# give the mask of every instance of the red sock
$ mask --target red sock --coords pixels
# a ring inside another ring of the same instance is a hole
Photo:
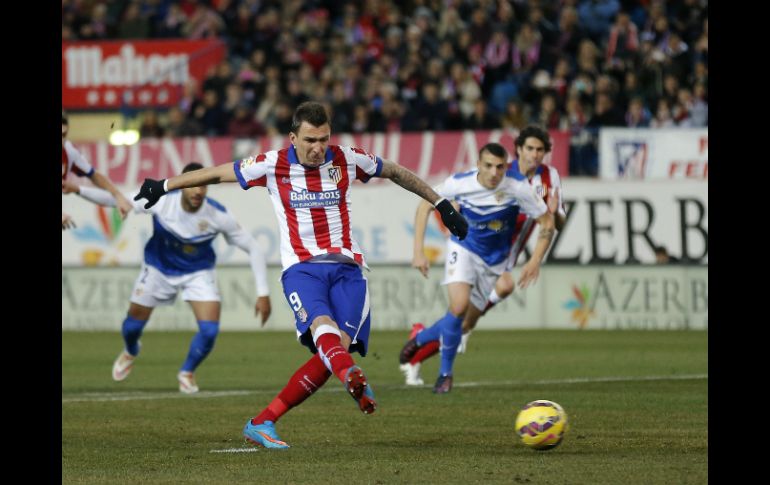
[[[418,349],[416,353],[410,361],[411,364],[415,364],[420,363],[425,360],[438,353],[439,349],[439,340],[435,340],[427,343]]]
[[[324,333],[316,341],[316,346],[326,359],[330,364],[332,368],[332,372],[344,383],[345,374],[348,369],[355,364],[355,363],[350,355],[341,344],[339,336],[331,333]]]
[[[297,370],[280,393],[259,415],[252,419],[252,424],[259,424],[265,421],[275,422],[290,409],[298,405],[323,386],[331,374],[326,368],[319,355],[314,355]]]

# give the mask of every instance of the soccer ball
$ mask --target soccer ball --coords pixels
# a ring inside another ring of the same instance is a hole
[[[568,422],[567,415],[559,404],[546,400],[536,400],[525,405],[519,413],[516,419],[515,426],[516,432],[523,444],[531,448],[542,451],[552,449],[560,444],[568,428]]]

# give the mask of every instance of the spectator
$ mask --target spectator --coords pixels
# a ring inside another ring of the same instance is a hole
[[[615,107],[610,94],[603,92],[597,92],[594,113],[587,123],[587,127],[597,129],[602,127],[625,126],[625,121],[621,112]]]
[[[322,49],[321,40],[317,37],[312,37],[307,40],[306,47],[302,50],[301,55],[303,61],[312,68],[313,73],[318,76],[326,63],[326,55]]]
[[[478,99],[475,104],[474,112],[470,117],[466,119],[465,128],[473,130],[488,130],[500,128],[500,124],[499,120],[488,112],[487,104],[485,100],[481,99]]]
[[[336,132],[341,133],[348,133],[352,131],[353,115],[353,105],[350,100],[345,91],[345,86],[342,81],[338,81],[333,84],[331,99],[332,115],[330,116],[332,129]]]
[[[694,88],[691,112],[692,125],[695,127],[708,127],[708,110],[707,95],[705,85],[701,83],[697,83]]]
[[[225,134],[227,127],[228,119],[226,113],[222,108],[217,93],[212,89],[204,91],[202,103],[195,108],[194,117],[200,124],[203,130],[203,134],[207,136],[221,136]]]
[[[118,28],[118,38],[123,39],[143,39],[148,37],[150,32],[150,26],[147,18],[141,15],[139,0],[135,0],[128,4]]]
[[[561,11],[559,19],[559,33],[555,45],[551,49],[553,55],[567,55],[574,60],[577,56],[579,46],[587,35],[579,23],[579,19],[577,11],[574,7],[569,6],[565,6]]]
[[[225,25],[223,20],[217,12],[202,2],[198,1],[193,8],[192,13],[188,14],[188,20],[182,27],[182,34],[189,39],[194,39],[215,38],[225,30]]]
[[[413,107],[407,114],[402,128],[405,131],[437,131],[444,130],[448,109],[447,103],[439,97],[438,87],[433,82],[426,82],[422,88],[422,97],[417,100]]]
[[[276,107],[280,99],[280,89],[277,82],[269,82],[266,87],[264,96],[260,101],[255,116],[257,121],[266,126],[274,125],[275,121],[275,113]]]
[[[542,96],[540,103],[540,108],[536,118],[533,123],[546,130],[558,130],[561,126],[561,114],[558,109],[555,96],[552,92],[548,92]]]
[[[357,104],[353,111],[353,119],[352,119],[350,132],[355,133],[365,133],[369,132],[382,131],[375,128],[370,121],[370,115],[367,106],[363,104]]]
[[[265,127],[255,119],[251,108],[247,103],[243,102],[238,104],[234,111],[233,116],[228,125],[227,135],[238,138],[253,138],[266,135],[266,131]]]
[[[457,37],[460,33],[466,29],[466,24],[460,17],[456,7],[453,5],[444,9],[443,8],[437,28],[437,33],[438,39],[452,39]],[[499,2],[503,4],[508,2]]]
[[[633,67],[633,59],[639,48],[639,39],[637,27],[631,21],[629,14],[625,12],[619,12],[615,22],[610,30],[609,37],[607,42],[606,57],[607,66],[611,68],[617,67],[623,70]]]
[[[670,128],[675,126],[667,100],[663,98],[658,100],[656,113],[650,124],[650,128]]]
[[[517,99],[510,99],[506,104],[506,109],[500,119],[500,123],[502,127],[507,129],[522,130],[528,125],[528,117],[524,109],[521,101]]]
[[[187,23],[188,19],[184,12],[177,2],[171,2],[165,15],[157,26],[156,31],[157,37],[164,38],[179,38],[183,37],[183,26]]]
[[[143,113],[143,118],[139,128],[140,138],[159,138],[163,137],[165,133],[165,129],[160,125],[157,113],[155,110],[148,110]]]
[[[566,113],[563,119],[563,128],[569,131],[570,135],[569,164],[569,173],[572,175],[597,175],[593,164],[598,163],[597,154],[590,134],[586,127],[588,119],[579,94],[574,92],[569,97],[566,104]]]
[[[203,131],[200,125],[196,120],[186,117],[183,111],[178,107],[171,107],[168,112],[168,119],[167,128],[165,132],[165,136],[178,137],[200,136]]]
[[[540,56],[541,38],[540,34],[531,24],[525,23],[517,36],[513,46],[512,55],[512,66],[514,71],[521,80],[528,79],[528,74],[537,66]]]
[[[700,35],[696,41],[694,46],[695,56],[696,61],[700,61],[707,65],[708,63],[708,17],[703,22],[703,29]]]
[[[644,105],[642,99],[638,97],[633,97],[628,105],[628,109],[625,115],[626,126],[632,128],[647,128],[650,124],[651,114]]]

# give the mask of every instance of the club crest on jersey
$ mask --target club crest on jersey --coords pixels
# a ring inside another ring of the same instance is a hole
[[[300,308],[297,312],[297,316],[303,324],[307,321],[308,317],[307,311],[304,308]]]
[[[198,228],[200,232],[204,232],[208,229],[209,225],[209,222],[204,220],[200,220],[198,223]]]
[[[252,156],[242,159],[240,165],[240,169],[243,170],[249,166],[250,165],[256,162],[261,162],[265,160],[265,154],[261,154],[257,156]]]
[[[545,198],[546,194],[547,191],[545,186],[541,185],[537,185],[535,188],[535,190],[538,196],[542,198]]]
[[[341,171],[339,167],[334,166],[328,168],[328,172],[329,178],[337,184],[341,181],[342,176]]]
[[[241,170],[245,169],[256,161],[256,157],[252,156],[251,157],[245,158],[241,160],[240,166]]]

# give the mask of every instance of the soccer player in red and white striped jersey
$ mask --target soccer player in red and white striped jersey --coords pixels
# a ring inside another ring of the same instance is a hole
[[[91,165],[66,137],[68,134],[68,118],[62,110],[62,113],[62,187],[71,172],[79,177],[86,176],[90,178],[94,185],[109,192],[115,198],[117,206],[123,218],[127,216],[134,207],[131,203],[112,183],[106,176],[96,171]],[[76,226],[69,215],[62,213],[62,230]]]
[[[397,164],[355,148],[328,144],[331,133],[328,115],[320,102],[305,102],[298,107],[293,116],[289,147],[223,165],[195,171],[163,181],[147,179],[135,199],[146,198],[148,208],[169,190],[225,182],[239,182],[243,189],[259,186],[267,187],[279,223],[281,239],[282,281],[285,297],[294,311],[298,340],[315,354],[297,370],[284,388],[262,412],[246,423],[243,432],[248,441],[270,448],[289,448],[276,434],[274,423],[291,408],[301,403],[323,385],[332,374],[337,376],[365,414],[374,413],[376,406],[373,393],[361,368],[354,364],[350,351],[366,356],[370,324],[368,283],[361,270],[365,265],[364,256],[352,233],[350,187],[355,178],[365,182],[372,176],[387,178],[435,205],[448,229],[462,240],[467,233],[467,222],[451,205],[415,174]],[[383,206],[381,216],[387,216],[387,207]]]

